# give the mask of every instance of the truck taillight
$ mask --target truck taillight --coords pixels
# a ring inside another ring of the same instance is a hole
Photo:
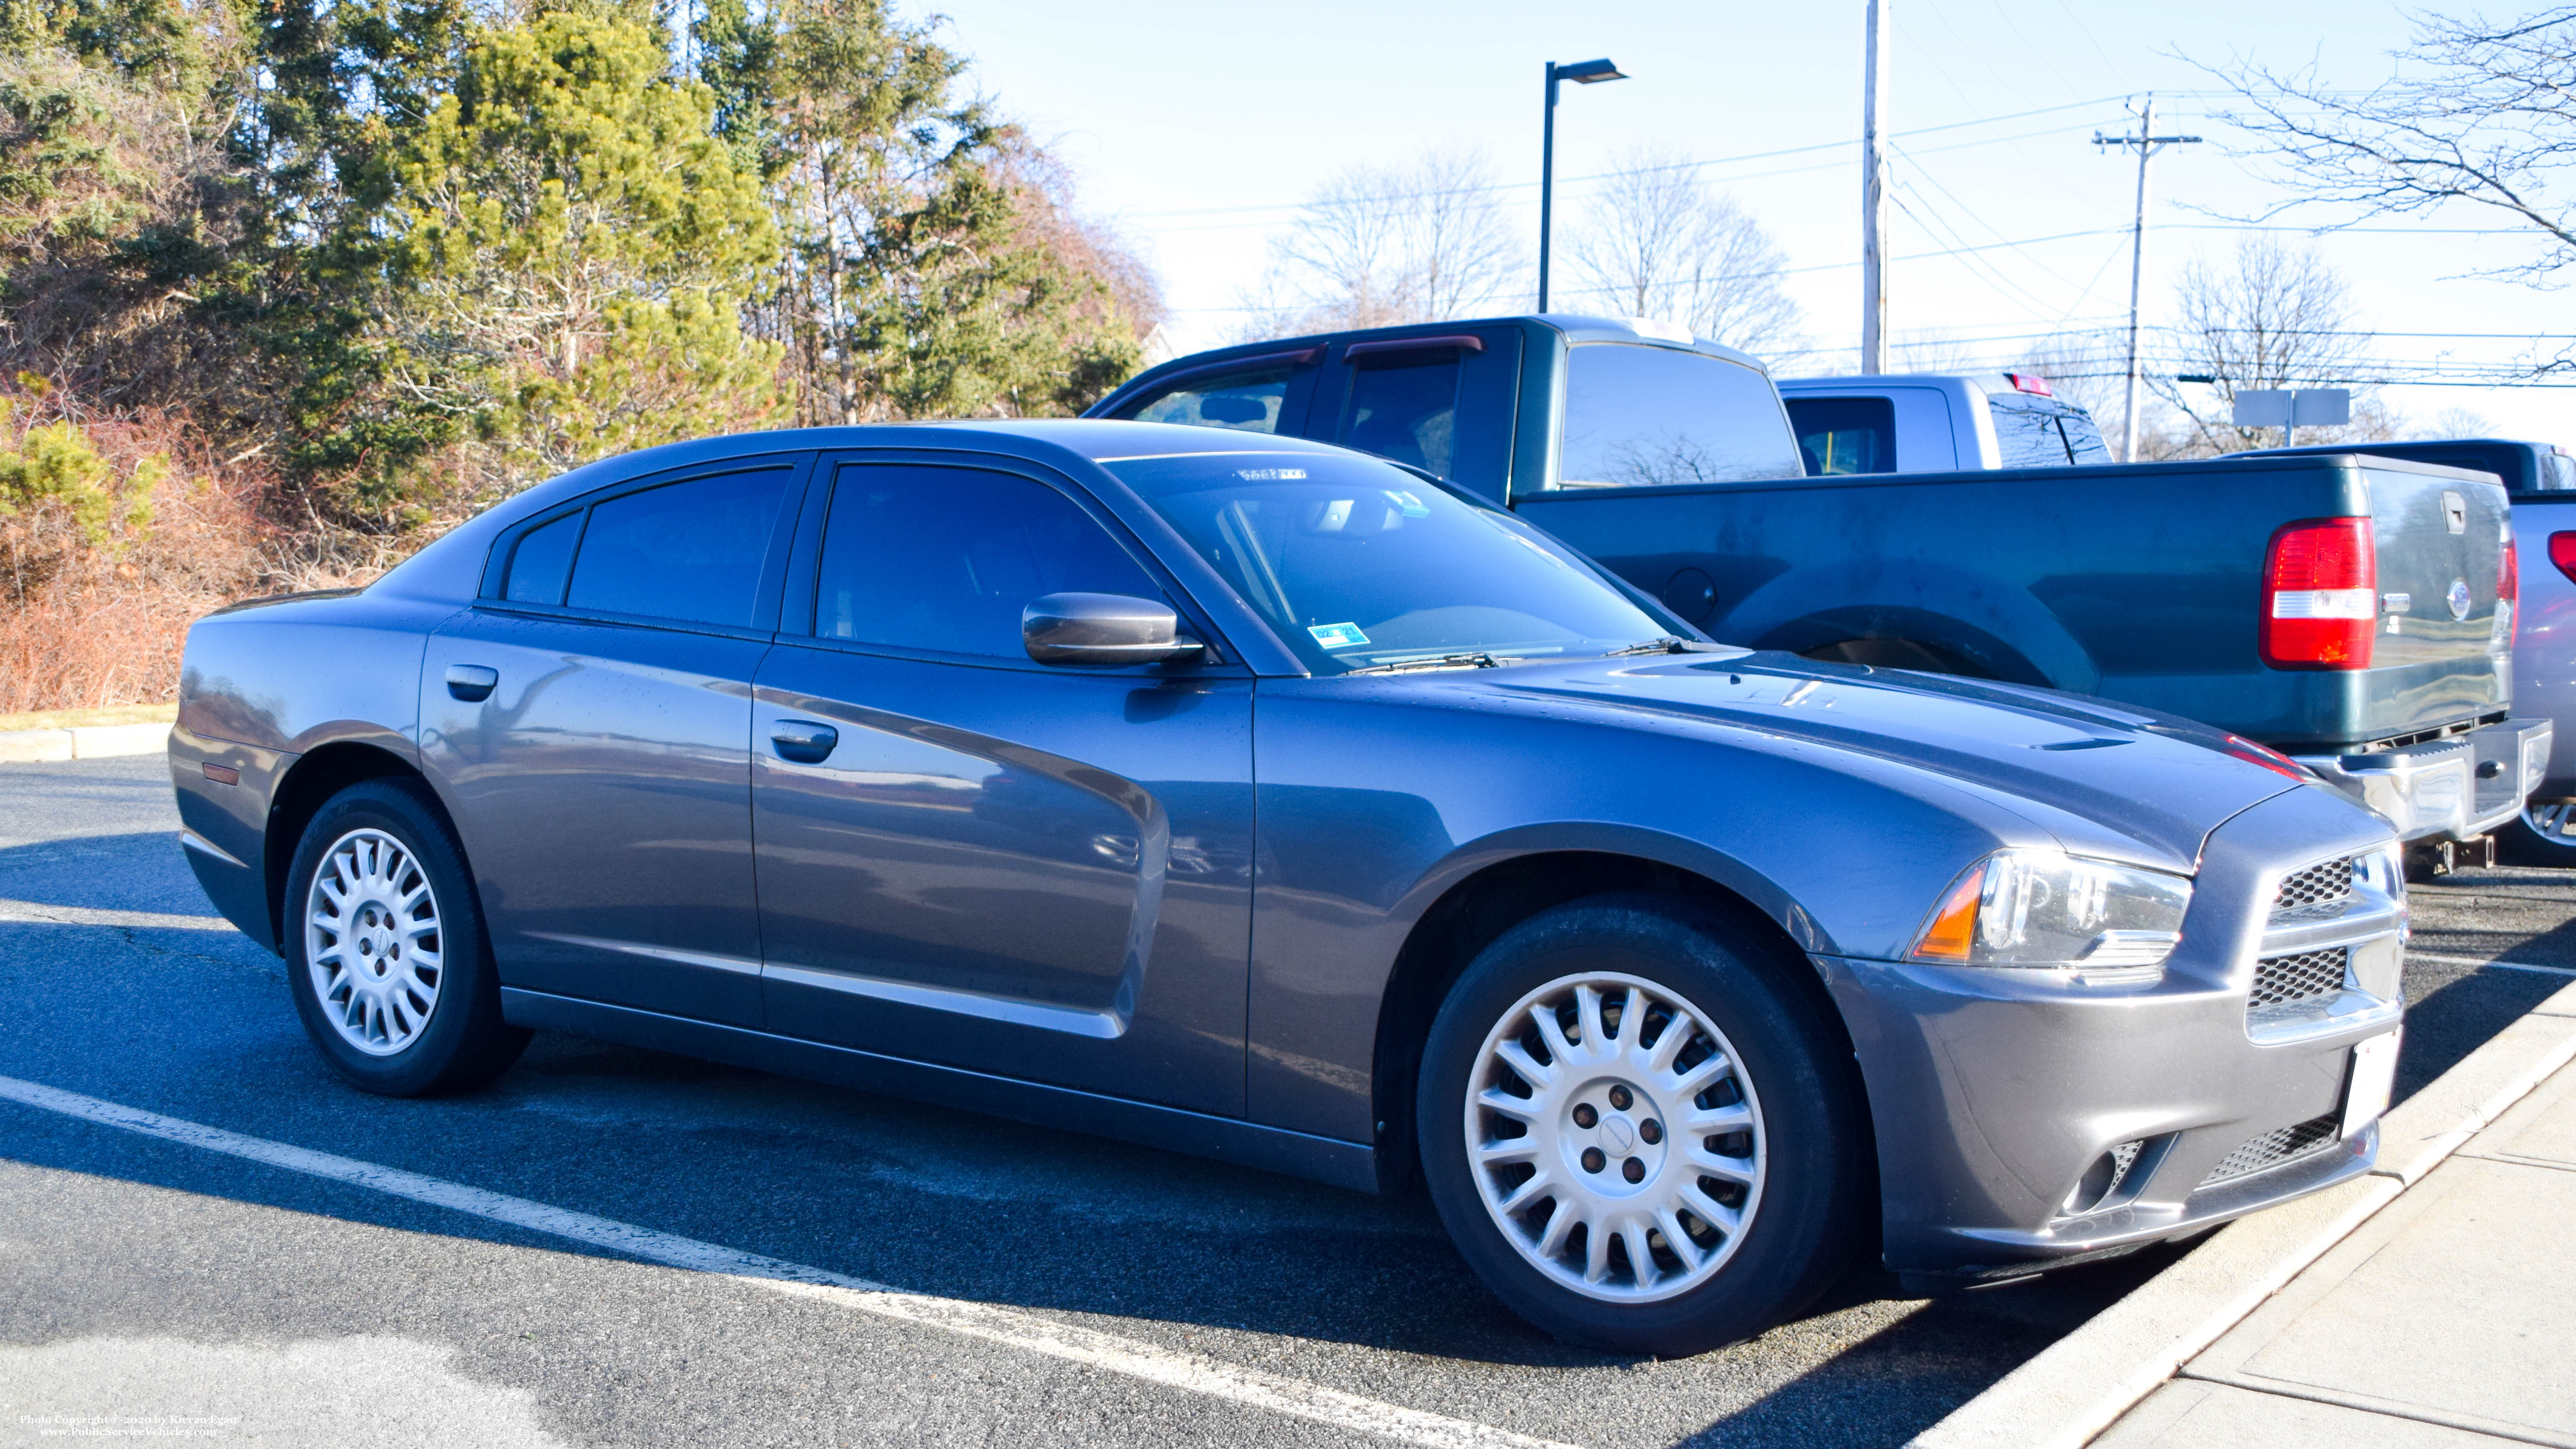
[[[2260,653],[2267,666],[2286,669],[2366,669],[2371,664],[2377,612],[2373,524],[2366,518],[2333,518],[2292,523],[2275,532],[2267,552],[2262,609]]]
[[[2508,646],[2518,638],[2519,616],[2518,596],[2519,590],[2518,546],[2508,524],[2503,528],[2502,551],[2498,581],[2498,599],[2508,621]]]
[[[2553,532],[2549,537],[2547,547],[2551,563],[2572,582],[2576,582],[2576,531]]]

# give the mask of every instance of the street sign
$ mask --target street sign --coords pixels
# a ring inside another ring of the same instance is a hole
[[[2235,393],[2233,423],[2240,427],[2277,427],[2344,426],[2351,421],[2351,392],[2347,389],[2306,389],[2298,390],[2248,390]]]

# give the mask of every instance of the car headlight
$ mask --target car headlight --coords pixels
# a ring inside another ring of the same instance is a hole
[[[1987,966],[2106,969],[2153,967],[2162,963],[2176,945],[2193,886],[2187,878],[2040,850],[2016,849],[1993,854],[1966,870],[1943,896],[1919,934],[1911,955],[1919,961]]]

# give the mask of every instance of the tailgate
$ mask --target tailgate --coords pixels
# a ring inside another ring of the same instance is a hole
[[[2451,724],[2503,709],[2510,699],[2511,618],[2498,597],[2508,508],[2504,489],[2488,475],[2366,458],[2361,469],[2373,522],[2381,616],[2364,698],[2362,724],[2370,736],[2384,738]]]

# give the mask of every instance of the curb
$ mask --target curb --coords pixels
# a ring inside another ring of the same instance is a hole
[[[1914,1438],[1908,1449],[2020,1449],[2024,1446],[2075,1449],[2101,1433],[2309,1266],[2557,1071],[2576,1060],[2576,984],[2545,1000],[2383,1118],[2380,1163],[2364,1178],[2230,1223],[2189,1254]]]
[[[139,724],[80,726],[67,728],[0,732],[0,763],[30,763],[162,753],[167,749],[171,724],[152,722]]]

